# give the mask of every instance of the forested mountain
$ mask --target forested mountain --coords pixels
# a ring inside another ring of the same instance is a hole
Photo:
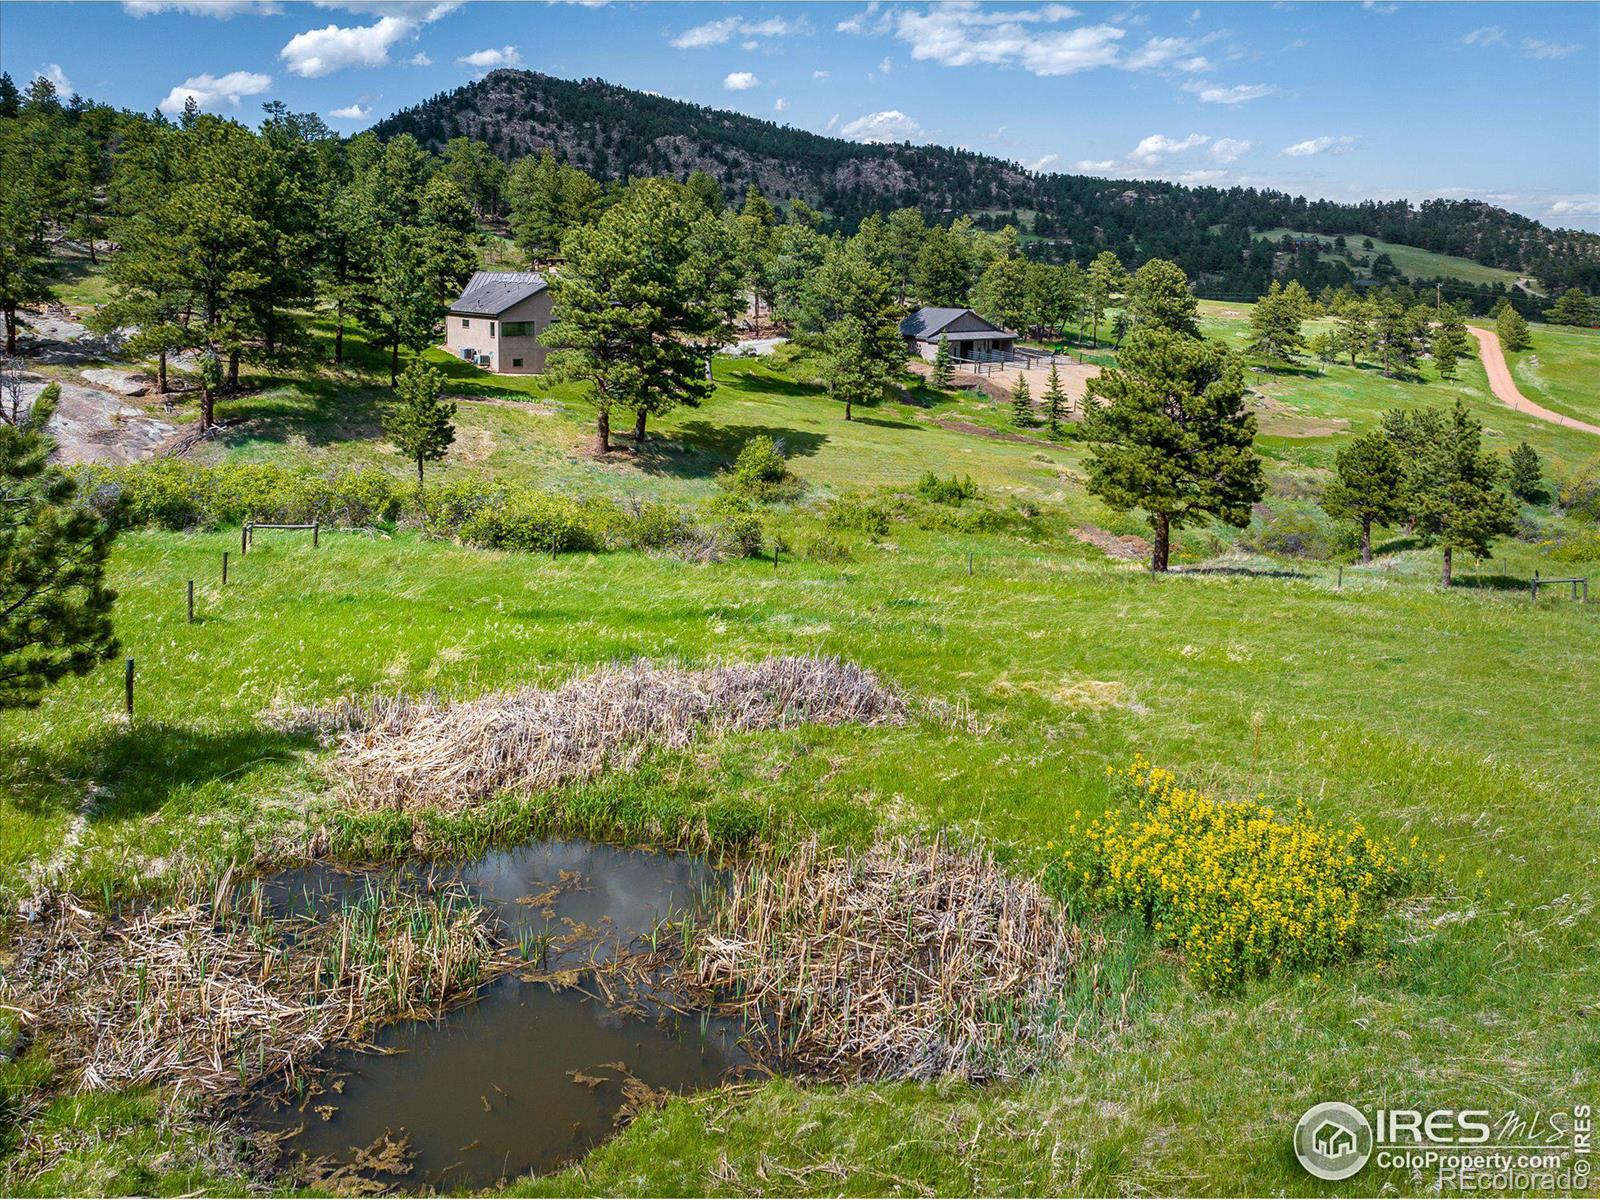
[[[1099,250],[1114,249],[1130,265],[1154,256],[1171,257],[1214,290],[1255,294],[1285,269],[1250,233],[1273,228],[1372,237],[1462,257],[1533,276],[1551,290],[1571,285],[1600,292],[1600,235],[1548,228],[1529,218],[1476,200],[1429,200],[1416,207],[1404,200],[1342,204],[1253,188],[1189,187],[1172,183],[1030,172],[1013,162],[949,147],[861,144],[589,79],[574,82],[523,70],[503,70],[393,115],[375,127],[381,138],[407,131],[435,151],[458,135],[482,140],[507,161],[549,147],[557,156],[604,179],[663,174],[682,178],[696,168],[711,174],[732,196],[752,182],[773,199],[803,198],[848,230],[867,214],[914,206],[935,220],[963,213],[1002,222],[1018,212],[1037,213],[1028,231],[1050,240],[1043,253],[1088,262]],[[1341,283],[1341,264],[1314,264],[1308,284]]]

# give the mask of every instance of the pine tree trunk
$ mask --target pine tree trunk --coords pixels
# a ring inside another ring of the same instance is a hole
[[[609,410],[603,407],[599,410],[597,422],[596,453],[601,454],[610,453],[610,429]]]
[[[201,431],[207,431],[212,427],[214,420],[214,397],[210,385],[202,380]]]
[[[92,265],[98,265],[98,261],[95,243],[95,239],[92,232],[87,239],[90,260]]]
[[[847,398],[845,402],[845,419],[847,422],[852,420],[852,404],[851,400]]]
[[[1453,574],[1452,547],[1445,545],[1443,553],[1442,580],[1442,586],[1449,589],[1453,584]]]
[[[227,385],[226,390],[230,393],[237,393],[239,386],[239,365],[240,357],[239,352],[236,348],[230,352]]]
[[[16,330],[17,326],[15,304],[7,303],[4,308],[4,318],[6,345],[6,353],[13,356],[16,352]]]
[[[1361,549],[1361,559],[1364,564],[1371,562],[1371,527],[1372,523],[1371,518],[1363,520],[1362,526]]]
[[[344,342],[344,321],[342,304],[338,311],[338,319],[336,328],[335,351],[335,356],[334,360],[336,365],[342,365]]]
[[[1152,570],[1156,572],[1167,572],[1169,567],[1170,549],[1170,522],[1168,514],[1156,512],[1153,516],[1155,531],[1155,539],[1152,551]]]
[[[164,349],[158,353],[158,392],[164,395],[169,392],[168,375],[168,352]]]
[[[633,435],[636,445],[642,445],[646,440],[646,431],[647,409],[641,408],[636,411],[636,417]]]
[[[393,388],[397,385],[398,369],[398,362],[399,340],[397,336],[392,343],[392,347],[390,369],[390,387]]]

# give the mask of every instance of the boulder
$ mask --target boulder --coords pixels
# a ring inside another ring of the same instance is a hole
[[[81,371],[82,377],[90,383],[123,396],[133,397],[144,396],[149,390],[150,384],[147,378],[129,372],[108,368],[95,368]]]

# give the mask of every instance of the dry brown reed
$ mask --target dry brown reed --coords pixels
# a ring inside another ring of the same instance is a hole
[[[955,1076],[976,1080],[1009,1076],[1031,1069],[1073,1039],[1072,990],[1086,974],[1079,969],[1098,944],[1065,920],[1057,905],[1030,883],[1011,877],[985,851],[897,838],[858,853],[828,854],[812,842],[780,856],[752,862],[737,870],[724,900],[701,929],[688,929],[680,981],[704,1002],[745,1017],[763,1059],[773,1065],[844,1078],[892,1079]]]
[[[644,663],[608,666],[553,689],[526,688],[459,702],[401,694],[292,715],[291,724],[319,727],[337,738],[334,768],[349,802],[358,807],[404,810],[423,807],[457,810],[505,791],[542,791],[609,771],[631,769],[648,747],[684,748],[697,737],[805,724],[886,723],[903,720],[905,705],[868,670],[832,657],[789,656],[695,670]]]
[[[52,1059],[88,1091],[159,1082],[201,1096],[218,1097],[302,1075],[316,1052],[333,1042],[354,1042],[388,1021],[431,1016],[472,995],[478,983],[510,964],[498,953],[486,913],[455,892],[414,896],[378,889],[320,921],[273,918],[263,913],[258,889],[240,906],[224,886],[215,897],[150,908],[123,919],[108,918],[67,897],[57,897],[42,920],[25,931],[0,987],[0,995],[48,1040]]]

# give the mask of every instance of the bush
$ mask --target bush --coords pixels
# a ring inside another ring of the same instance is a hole
[[[506,493],[500,503],[479,509],[461,526],[460,535],[467,543],[484,548],[539,553],[554,553],[600,549],[604,542],[598,525],[603,518],[591,503],[583,503],[566,496],[517,490]]]
[[[874,538],[886,537],[896,514],[891,504],[883,498],[852,492],[830,500],[823,510],[823,522],[832,529],[855,531]]]
[[[1239,537],[1238,545],[1242,548],[1265,554],[1283,557],[1322,560],[1332,557],[1339,539],[1331,524],[1313,507],[1298,505],[1287,505],[1283,507],[1268,510],[1265,516],[1257,515]]]
[[[1600,530],[1582,530],[1576,534],[1563,537],[1546,544],[1548,556],[1555,561],[1563,563],[1575,563],[1600,562]]]
[[[981,492],[969,475],[960,481],[952,474],[948,480],[941,480],[931,469],[921,477],[916,486],[916,494],[923,499],[936,503],[955,505],[960,505],[968,500],[978,498]]]
[[[1357,955],[1374,937],[1375,920],[1387,898],[1412,891],[1431,876],[1432,867],[1413,839],[1404,851],[1388,840],[1369,836],[1361,823],[1343,824],[1316,819],[1302,801],[1286,816],[1261,803],[1217,801],[1197,790],[1178,788],[1175,776],[1139,756],[1123,771],[1107,767],[1125,803],[1099,816],[1080,833],[1075,823],[1068,829],[1067,846],[1053,869],[1060,882],[1098,904],[1140,914],[1161,941],[1184,952],[1190,977],[1205,988],[1231,992],[1249,980],[1287,970],[1316,968]]]
[[[822,563],[843,563],[853,561],[854,557],[849,545],[839,538],[828,532],[822,531],[809,535],[802,544],[802,556],[809,560]]]
[[[1589,459],[1575,469],[1560,482],[1557,499],[1559,505],[1566,514],[1589,520],[1600,521],[1600,455]]]
[[[658,550],[667,549],[675,545],[692,531],[692,523],[682,511],[672,506],[656,501],[635,502],[623,510],[621,523],[618,533],[618,541],[627,548],[641,550]]]
[[[765,435],[757,435],[745,442],[732,468],[722,476],[721,484],[729,493],[759,502],[769,502],[794,494],[796,481],[787,469],[787,459],[781,443]]]
[[[326,475],[269,464],[231,464],[207,466],[176,460],[158,460],[125,466],[86,468],[81,474],[91,493],[102,501],[121,500],[120,521],[127,526],[180,530],[216,527],[250,521],[297,523],[321,522],[337,525],[368,525],[395,521],[411,496],[403,481],[385,472],[365,467]]]

